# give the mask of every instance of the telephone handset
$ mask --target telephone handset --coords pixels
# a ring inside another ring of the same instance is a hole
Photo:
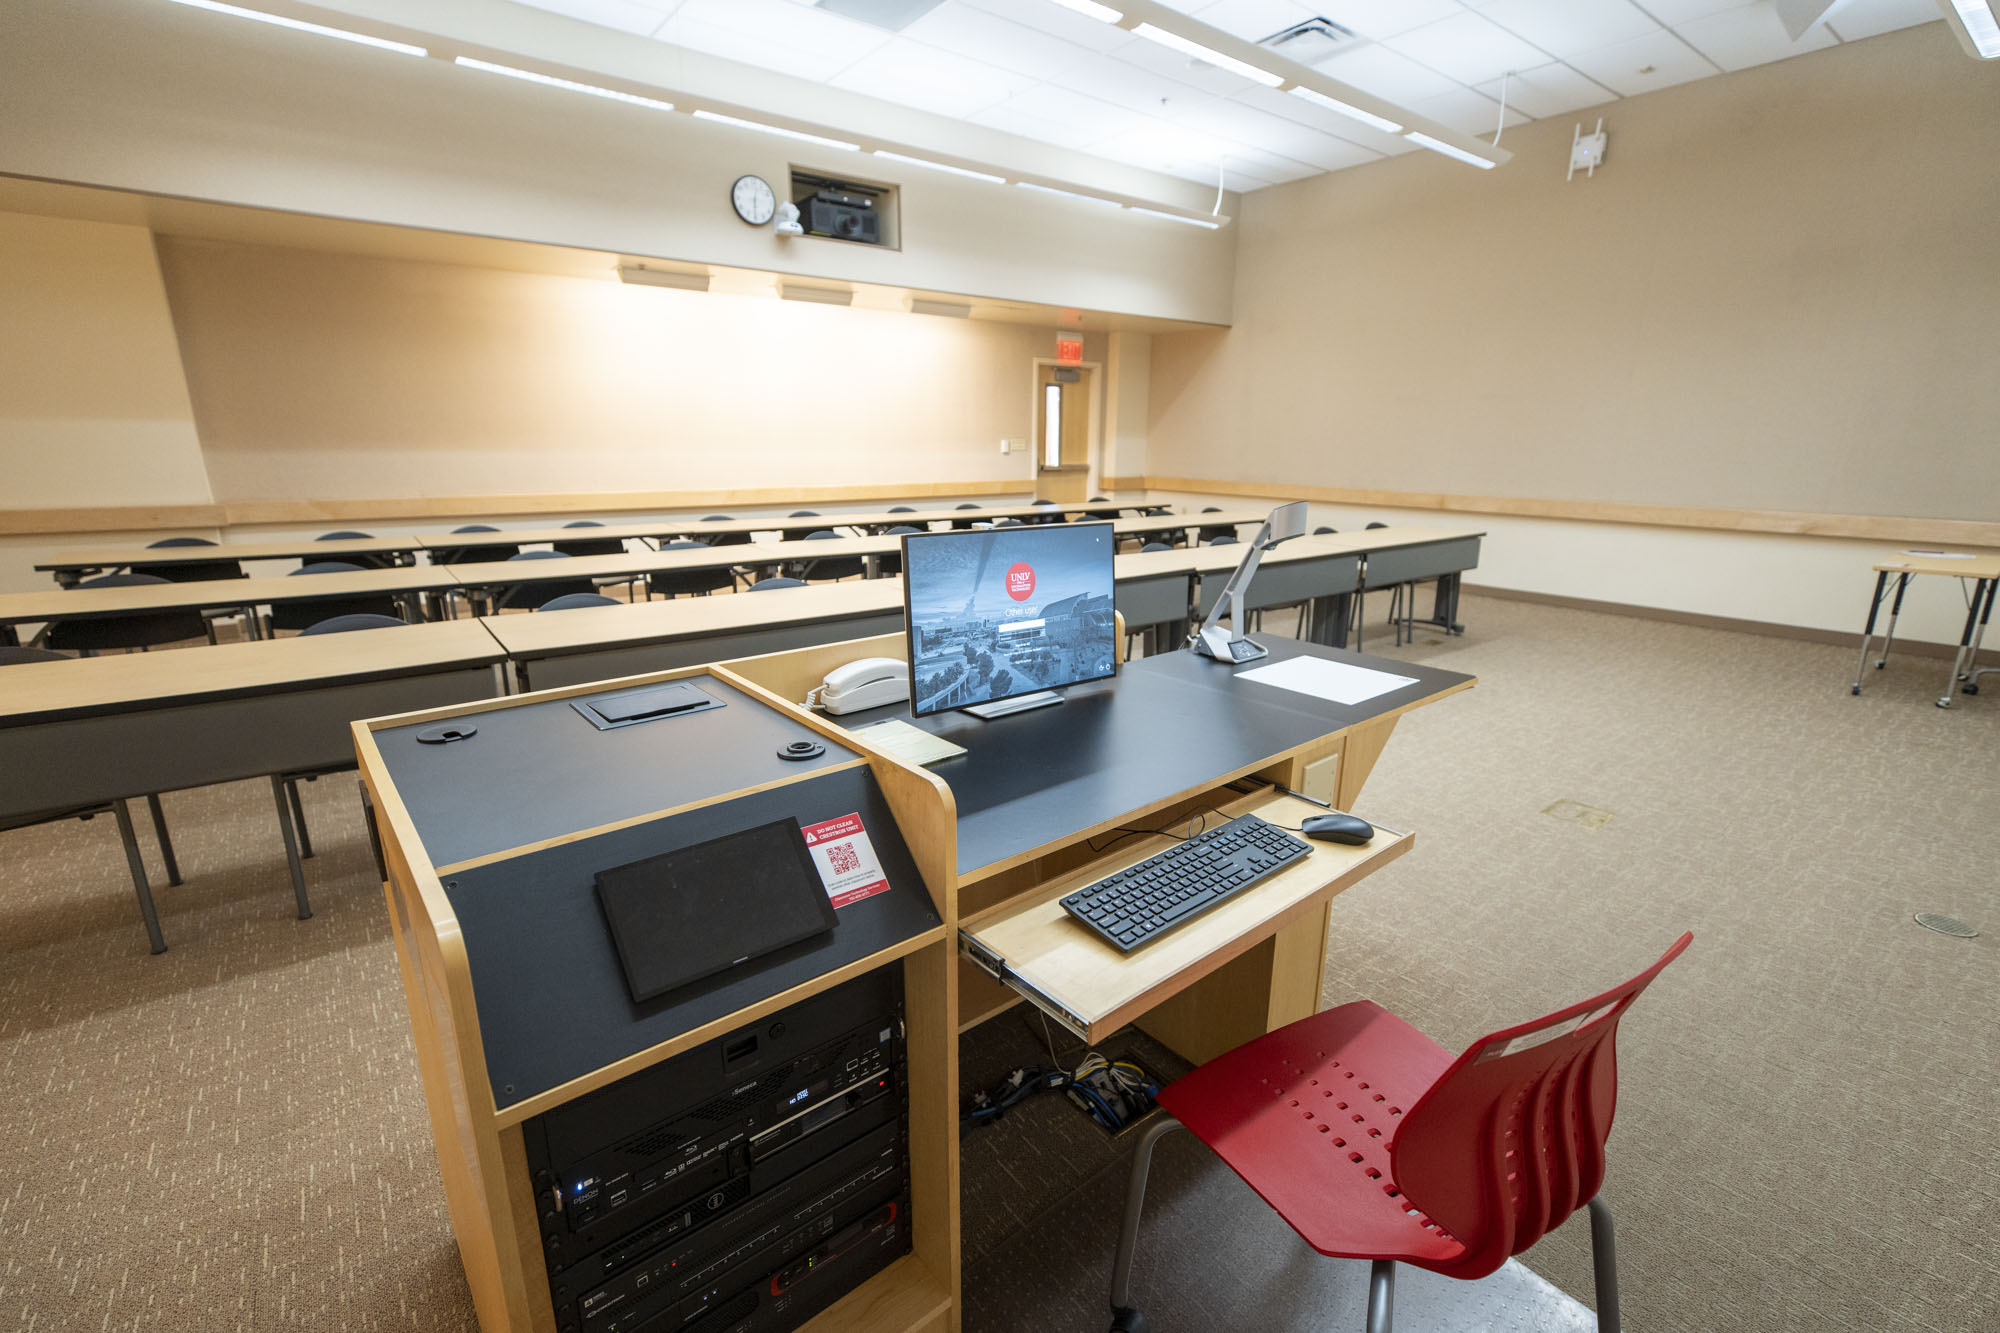
[[[813,691],[806,702],[833,714],[850,713],[905,700],[909,697],[908,663],[900,659],[877,657],[857,660],[835,669],[827,675],[822,685]]]

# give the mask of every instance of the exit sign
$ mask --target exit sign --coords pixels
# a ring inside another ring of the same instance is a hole
[[[1059,331],[1057,339],[1057,363],[1064,365],[1080,365],[1082,360],[1083,344],[1081,333]]]

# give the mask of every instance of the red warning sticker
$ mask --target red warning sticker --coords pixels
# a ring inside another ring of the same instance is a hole
[[[890,887],[858,813],[804,827],[804,838],[834,907],[839,909],[887,891]]]

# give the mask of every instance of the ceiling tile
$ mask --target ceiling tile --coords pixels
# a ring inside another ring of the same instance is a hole
[[[832,85],[959,119],[1000,102],[1036,84],[1033,78],[925,45],[905,37],[897,37],[856,62],[830,81]]]
[[[1130,40],[1130,34],[1114,26],[1092,19],[1047,0],[951,0],[952,4],[981,10],[1091,50],[1108,51]]]
[[[1411,110],[1463,133],[1476,136],[1490,143],[1500,119],[1500,107],[1498,101],[1470,89],[1462,88],[1413,105]],[[1529,118],[1510,106],[1507,110],[1507,126],[1525,124]]]
[[[938,48],[1042,79],[1076,61],[1084,53],[1077,45],[1034,28],[969,5],[946,3],[929,12],[905,29],[902,35]]]
[[[1226,140],[1322,170],[1334,169],[1381,156],[1357,145],[1231,99],[1212,99],[1168,112],[1167,119]]]
[[[659,28],[675,5],[675,0],[665,0],[661,3],[649,4],[636,0],[519,0],[535,8],[640,35],[650,35]]]
[[[1744,7],[1756,0],[1638,0],[1648,12],[1662,24],[1671,27],[1692,19],[1702,17],[1728,9]]]
[[[1454,0],[1320,0],[1315,6],[1317,13],[1358,34],[1379,40],[1461,12],[1461,6]]]
[[[1080,146],[1117,135],[1141,125],[1143,118],[1131,111],[1051,84],[1040,84],[968,118],[974,122],[1043,139],[1045,134],[1012,127],[1008,122],[1017,118],[1063,127],[1062,135],[1045,140],[1069,146]]]
[[[1756,4],[1680,24],[1677,31],[1690,43],[1724,69],[1734,71],[1782,59],[1836,44],[1836,38],[1827,32],[1823,23],[1815,23],[1795,42],[1786,31],[1773,5]]]
[[[659,39],[822,81],[891,40],[890,32],[786,0],[687,0],[657,32]]]
[[[1534,67],[1548,62],[1549,54],[1476,14],[1468,11],[1387,39],[1384,45],[1463,84],[1471,84],[1518,69]]]
[[[1257,42],[1319,15],[1317,9],[1299,0],[1199,0],[1186,9],[1199,21],[1248,41]]]
[[[1563,63],[1553,63],[1538,68],[1520,72],[1505,80],[1507,104],[1537,119],[1563,114],[1615,100],[1618,95]],[[1479,84],[1478,90],[1494,98],[1501,97],[1503,80],[1496,79]]]
[[[1133,37],[1110,53],[1116,58],[1157,75],[1216,96],[1226,96],[1247,86],[1257,86],[1254,81],[1145,38]]]
[[[1857,40],[1932,21],[1941,21],[1942,16],[1934,0],[1837,0],[1825,21],[1842,40]]]
[[[1442,95],[1457,86],[1454,81],[1382,45],[1372,45],[1337,56],[1317,67],[1330,77],[1403,106],[1426,97]]]
[[[1208,100],[1212,95],[1182,82],[1156,74],[1130,63],[1106,55],[1079,53],[1079,57],[1060,70],[1045,75],[1048,82],[1094,98],[1148,114],[1158,114],[1165,105]]]
[[[1718,67],[1670,32],[1663,32],[1612,44],[1571,58],[1567,63],[1622,95],[1632,96],[1715,74]]]
[[[1490,0],[1479,8],[1479,14],[1558,58],[1658,31],[1660,24],[1628,0]]]

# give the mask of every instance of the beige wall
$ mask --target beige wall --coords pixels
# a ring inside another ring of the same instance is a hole
[[[144,228],[0,213],[0,458],[5,458],[5,508],[57,508],[108,505],[206,504],[211,498],[166,301],[148,232]]]
[[[1991,519],[2000,483],[2000,379],[1986,370],[2000,337],[2000,177],[1990,130],[2000,116],[2000,84],[1935,24],[1617,103],[1606,109],[1609,159],[1594,179],[1564,180],[1570,119],[1510,130],[1511,165],[1485,174],[1415,154],[1245,196],[1234,329],[1156,339],[1150,469],[1156,473],[1469,494]]]
[[[1563,180],[1571,120],[1508,131],[1513,163],[1483,174],[1416,154],[1246,196],[1233,328],[1220,334],[1167,334],[1153,340],[1150,474],[1418,492],[1991,520],[2000,517],[2000,380],[1987,369],[2000,335],[2000,248],[1992,244],[2000,187],[1989,130],[2000,116],[2000,84],[1935,24],[1617,103],[1605,110],[1609,158],[1594,179]],[[1375,517],[1491,529],[1481,580],[1498,586],[1834,629],[1858,629],[1873,544],[1557,521],[1328,509],[1325,521]],[[1915,614],[1920,636],[1956,640],[1961,612],[1947,584]]]
[[[415,59],[151,0],[70,0],[0,8],[0,173],[450,232],[1161,318],[1226,322],[1235,246],[1233,236],[1053,196],[889,164],[885,160],[459,69],[441,58]],[[753,172],[783,190],[793,165],[902,185],[901,250],[813,238],[786,240],[738,221],[727,202],[732,181]],[[1205,197],[1189,183],[1143,173],[1174,197]]]
[[[163,237],[159,247],[211,476],[220,500],[360,499],[829,485],[1030,481],[1028,458],[1000,455],[999,440],[1030,435],[1031,359],[1053,351],[1050,329],[787,301],[772,296],[685,292],[586,279]]]

